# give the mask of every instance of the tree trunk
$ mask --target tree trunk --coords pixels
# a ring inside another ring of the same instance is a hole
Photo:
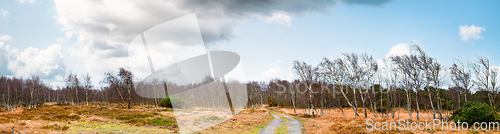
[[[358,117],[359,117],[359,115],[357,111],[357,107],[354,107],[353,105],[349,100],[342,88],[342,85],[340,90],[344,98],[345,98],[348,103],[348,104],[352,109],[353,107],[354,113],[355,111],[355,116]],[[355,91],[354,89],[353,91]]]
[[[431,91],[427,86],[428,90],[428,95],[430,102],[431,107],[433,111],[433,119],[437,118],[435,116],[436,112],[434,106],[433,107],[433,102],[431,96]]]
[[[310,102],[312,112],[312,116],[315,117],[314,106],[312,99],[313,95],[311,94],[313,93],[312,90],[312,84],[309,84],[308,88],[309,92],[309,104]]]
[[[295,99],[295,94],[294,96],[295,92],[296,91],[291,92],[291,94],[292,98],[291,96],[292,102],[294,113],[296,113]]]
[[[411,103],[411,101],[409,95],[410,94],[409,91],[405,91],[407,92],[406,96],[407,100],[407,110],[409,115],[410,121],[412,118]]]
[[[86,97],[85,98],[87,107],[89,105],[88,100],[88,91],[89,89],[87,84],[87,91],[86,89],[85,94]]]
[[[338,98],[339,105],[339,109],[340,109],[342,113],[342,117],[345,118],[345,114],[344,113],[342,104],[340,102],[340,98]]]
[[[440,119],[443,119],[442,112],[442,107],[440,95],[439,90],[439,88],[437,92],[438,102],[438,110]]]
[[[359,88],[360,95],[362,103],[362,105],[364,113],[365,118],[367,118],[367,111],[365,107],[365,102],[364,97],[363,97],[365,93],[364,94],[361,90],[361,88]]]

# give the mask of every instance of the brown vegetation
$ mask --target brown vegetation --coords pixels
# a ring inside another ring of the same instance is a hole
[[[197,133],[207,133],[211,134],[222,133],[258,133],[272,118],[272,116],[265,110],[246,109],[235,115],[230,119],[210,128],[206,130],[200,131]]]
[[[153,127],[157,127],[157,126],[168,129],[173,131],[177,131],[174,118],[172,112],[166,112],[161,109],[155,109],[140,107],[135,107],[131,109],[111,108],[112,109],[94,107],[80,106],[79,107],[51,105],[49,106],[44,106],[33,109],[25,109],[21,111],[19,110],[12,112],[4,113],[0,115],[0,124],[4,127],[0,127],[0,132],[10,132],[12,127],[17,132],[51,132],[61,132],[70,129],[71,124],[81,122],[96,123],[127,124],[136,126]]]
[[[382,134],[391,133],[453,133],[478,133],[482,132],[487,133],[499,133],[499,130],[488,130],[484,131],[480,130],[470,130],[472,126],[471,125],[469,130],[452,130],[442,129],[438,127],[434,130],[371,130],[366,129],[368,126],[366,122],[368,119],[372,119],[375,122],[396,122],[400,119],[409,120],[408,113],[404,108],[401,108],[401,112],[399,118],[394,119],[380,118],[373,118],[373,113],[368,114],[369,118],[357,117],[355,115],[351,108],[344,108],[345,117],[342,117],[341,111],[337,109],[333,109],[328,112],[323,116],[314,118],[310,115],[304,113],[305,109],[296,109],[297,113],[294,113],[292,108],[283,108],[271,107],[269,108],[282,113],[287,114],[299,119],[304,123],[304,128],[306,133],[322,134],[339,133],[378,133]],[[431,111],[421,111],[421,117],[418,121],[413,118],[412,122],[425,122],[426,118],[428,120],[432,119]],[[360,107],[357,111],[363,111]],[[416,117],[416,111],[412,115]],[[448,123],[452,123],[451,119]],[[429,114],[425,113],[429,112]]]

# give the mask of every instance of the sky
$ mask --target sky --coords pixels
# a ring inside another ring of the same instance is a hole
[[[181,0],[164,1],[160,0],[143,1],[125,0],[102,0],[94,1],[76,0],[72,1],[60,0],[11,0],[0,2],[0,71],[6,76],[28,78],[32,75],[38,75],[46,82],[55,87],[64,85],[64,77],[71,73],[81,75],[89,73],[95,86],[100,86],[105,72],[117,72],[120,67],[130,68],[128,44],[142,32],[161,23],[191,14],[195,14],[206,50],[211,51],[231,51],[240,55],[245,79],[267,81],[276,78],[292,80],[296,78],[292,70],[292,61],[297,60],[316,65],[325,57],[333,59],[338,57],[343,53],[368,53],[379,61],[391,55],[409,54],[410,41],[420,45],[428,55],[437,59],[445,66],[451,65],[455,58],[473,61],[476,55],[487,56],[493,66],[500,66],[500,12],[500,1],[471,1],[383,0],[379,1],[363,0],[320,0],[316,1],[286,0],[254,1],[250,0],[234,1],[229,0],[213,1]]]

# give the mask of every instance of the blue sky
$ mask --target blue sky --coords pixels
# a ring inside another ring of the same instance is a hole
[[[198,10],[188,10],[174,2],[163,2],[159,1],[155,4],[142,3],[132,1],[74,2],[75,4],[59,0],[51,1],[34,0],[28,1],[0,1],[0,36],[6,37],[2,41],[0,65],[1,71],[10,76],[29,77],[25,74],[42,74],[45,81],[51,82],[55,86],[63,86],[62,78],[71,71],[79,74],[90,73],[96,86],[102,78],[105,71],[117,71],[119,67],[127,67],[128,61],[120,52],[134,34],[126,34],[146,29],[157,23],[191,13],[196,13],[204,40],[210,50],[227,50],[239,53],[242,59],[245,75],[248,80],[267,80],[277,77],[288,79],[295,78],[291,69],[292,60],[306,61],[311,64],[318,64],[323,57],[336,58],[343,52],[369,53],[377,59],[383,59],[394,46],[403,43],[409,44],[411,40],[420,45],[429,55],[436,58],[446,66],[452,64],[454,58],[473,60],[476,54],[484,55],[490,59],[492,65],[500,65],[500,57],[498,53],[500,41],[500,2],[496,1],[407,1],[397,0],[372,4],[335,1],[319,6],[312,4],[304,9],[287,8],[280,5],[269,5],[269,8],[250,8],[234,9],[220,3],[222,15],[212,11],[209,6],[191,3]],[[468,41],[460,33],[460,26],[472,27],[480,32],[467,32]],[[43,62],[29,61],[34,57],[49,59]],[[59,53],[59,55],[43,54],[43,50]],[[136,29],[127,27],[138,24],[145,24]],[[143,16],[148,16],[155,19],[144,20]],[[31,47],[38,50],[26,51]],[[127,7],[134,4],[137,7]]]

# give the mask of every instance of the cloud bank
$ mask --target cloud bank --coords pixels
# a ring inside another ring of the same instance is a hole
[[[409,45],[405,43],[399,43],[401,44],[397,44],[397,45],[392,47],[386,55],[385,58],[388,59],[392,56],[393,56],[410,55],[411,53],[411,49]]]
[[[341,2],[349,4],[361,4],[380,5],[389,1],[341,0],[317,0],[313,1],[291,0],[264,0],[260,1],[250,0],[240,0],[236,1],[230,0],[213,1],[183,0],[164,1],[160,0],[145,1],[125,0],[118,1],[110,0],[94,1],[78,0],[74,1],[60,0],[54,0],[57,13],[56,19],[58,23],[64,26],[63,30],[68,32],[68,38],[72,36],[69,33],[78,32],[78,44],[82,45],[82,49],[87,49],[91,53],[109,53],[97,56],[100,58],[119,57],[126,55],[118,53],[126,53],[123,46],[129,43],[135,36],[148,29],[165,21],[173,19],[187,14],[196,13],[204,42],[210,44],[220,41],[227,40],[234,36],[233,33],[235,27],[242,24],[256,16],[262,16],[267,18],[272,22],[277,22],[283,25],[291,25],[291,20],[290,15],[294,15],[298,16],[313,13],[322,13],[327,11]]]
[[[227,41],[234,37],[233,30],[238,26],[243,24],[249,20],[259,18],[267,18],[268,23],[277,23],[288,27],[292,25],[292,16],[302,16],[315,13],[325,13],[336,6],[340,3],[344,3],[350,5],[380,5],[389,2],[388,0],[383,1],[345,0],[314,0],[310,1],[296,0],[222,0],[215,1],[197,0],[172,0],[168,1],[158,0],[143,1],[131,0],[101,0],[97,1],[79,0],[54,0],[57,15],[55,19],[62,26],[67,38],[76,38],[75,47],[69,50],[72,55],[80,57],[84,59],[87,72],[96,77],[102,76],[102,71],[116,70],[120,67],[128,67],[128,55],[127,46],[136,36],[153,27],[166,21],[190,14],[195,13],[197,18],[203,41],[208,46]],[[178,35],[184,35],[180,31]]]
[[[20,52],[18,49],[11,49],[9,45],[5,45],[5,42],[0,42],[0,69],[3,74],[13,76],[27,78],[31,76],[31,75],[40,76],[40,78],[51,81],[62,82],[65,75],[66,68],[63,62],[63,56],[61,52],[61,45],[51,45],[46,49],[42,49],[30,47]]]

